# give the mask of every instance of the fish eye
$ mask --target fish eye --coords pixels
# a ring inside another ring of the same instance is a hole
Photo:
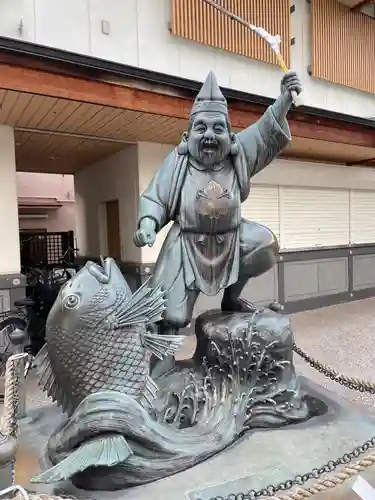
[[[78,295],[74,294],[69,294],[64,300],[64,306],[69,309],[73,309],[78,307],[80,303],[80,298]]]

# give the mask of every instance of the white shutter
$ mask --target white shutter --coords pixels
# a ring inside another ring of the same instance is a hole
[[[280,244],[282,249],[291,249],[312,248],[320,246],[348,245],[350,236],[349,209],[349,190],[310,188],[280,187]]]
[[[375,243],[375,191],[350,190],[350,242],[354,244],[369,243]]]
[[[249,197],[242,205],[242,218],[256,222],[268,227],[276,236],[278,239],[280,234],[279,211],[279,186],[274,186],[252,185],[251,188]]]

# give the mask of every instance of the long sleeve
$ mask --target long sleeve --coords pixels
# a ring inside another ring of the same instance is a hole
[[[170,191],[172,183],[169,156],[160,169],[156,173],[146,190],[142,194],[139,203],[138,228],[143,218],[151,218],[156,222],[157,226],[156,228],[157,232],[161,230],[164,225],[168,224],[169,221],[168,216],[168,203],[170,196]]]
[[[185,177],[187,162],[187,156],[178,155],[177,147],[168,155],[162,166],[155,175],[148,187],[141,196],[139,205],[138,228],[145,217],[153,219],[156,223],[156,230],[159,231],[176,216],[180,194]]]
[[[236,135],[242,146],[246,159],[249,177],[252,177],[268,165],[291,141],[291,136],[289,126],[286,117],[278,121],[275,116],[272,107],[269,107],[260,119],[249,127]]]

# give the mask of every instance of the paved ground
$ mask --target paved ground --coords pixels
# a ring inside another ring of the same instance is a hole
[[[375,351],[375,298],[295,314],[291,316],[293,328],[297,345],[314,357],[347,375],[375,381],[374,355]],[[335,392],[343,398],[353,402],[362,402],[370,410],[375,412],[375,396],[358,393],[344,388],[334,383],[308,366],[305,362],[295,355],[295,364],[297,372],[311,379],[315,382]],[[189,337],[179,357],[189,357],[195,347],[195,338]]]
[[[375,381],[375,371],[373,363],[375,348],[375,298],[292,315],[292,323],[297,344],[312,356],[346,374]],[[332,382],[312,369],[296,355],[295,362],[297,371],[349,401],[366,405],[367,409],[375,413],[375,397],[350,391]],[[24,457],[21,452],[17,474],[19,482],[28,476],[32,475],[32,469],[37,466],[35,457]],[[44,403],[44,398],[36,389],[32,382],[28,395],[29,405],[35,406]],[[188,357],[194,350],[194,337],[189,337],[179,357]],[[353,497],[344,495],[345,499]],[[371,473],[375,479],[375,471]]]

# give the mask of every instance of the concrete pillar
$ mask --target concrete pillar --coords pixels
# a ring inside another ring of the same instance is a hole
[[[19,235],[18,208],[17,193],[15,147],[14,132],[12,127],[0,125],[0,233],[1,237],[0,258],[0,311],[8,310],[13,307],[13,302],[23,296],[26,284],[25,279],[20,273],[21,269]]]

